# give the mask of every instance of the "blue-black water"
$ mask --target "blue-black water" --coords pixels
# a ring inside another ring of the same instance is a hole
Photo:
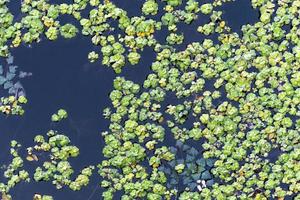
[[[91,65],[87,59],[88,52],[95,49],[89,38],[78,35],[76,38],[70,40],[60,39],[54,42],[44,40],[30,47],[25,45],[12,51],[15,61],[22,71],[31,72],[34,75],[22,81],[29,102],[25,107],[25,115],[21,117],[12,117],[0,116],[0,131],[1,135],[0,146],[0,157],[1,165],[9,163],[9,144],[12,139],[19,141],[24,147],[32,146],[34,136],[38,134],[44,134],[50,129],[58,130],[69,136],[73,144],[80,148],[80,157],[71,160],[75,170],[75,174],[84,167],[91,164],[96,165],[103,159],[101,151],[103,147],[103,142],[100,132],[108,129],[108,121],[102,117],[102,111],[105,107],[110,106],[109,93],[112,89],[112,82],[116,76],[112,69],[102,66],[100,62]],[[90,184],[79,192],[74,192],[65,188],[57,191],[52,184],[41,182],[36,184],[33,180],[30,184],[22,183],[13,189],[11,193],[14,200],[24,200],[31,199],[35,193],[54,195],[54,199],[61,200],[87,200],[102,199],[100,195],[99,176],[95,173]],[[234,31],[238,32],[242,24],[255,22],[258,16],[256,11],[252,10],[249,0],[240,0],[224,6],[224,17]],[[123,76],[130,80],[141,84],[150,71],[150,67],[155,58],[155,54],[150,48],[146,48],[143,53],[141,62],[136,66],[125,66],[123,72],[118,76]],[[179,29],[187,36],[184,44],[177,48],[183,49],[190,42],[202,41],[203,37],[196,30],[199,23],[204,19],[200,18],[190,25],[180,25]],[[122,0],[115,0],[117,5],[127,10],[130,15],[138,15],[142,4],[138,1],[134,4]],[[68,119],[57,124],[51,122],[51,115],[60,108],[68,110]],[[16,15],[20,6],[20,1],[12,1],[10,5]],[[157,33],[158,40],[163,41],[166,37]]]

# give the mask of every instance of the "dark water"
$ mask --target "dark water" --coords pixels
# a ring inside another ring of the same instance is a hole
[[[38,134],[44,134],[50,129],[55,129],[69,136],[73,144],[79,147],[81,152],[79,157],[71,160],[76,174],[84,167],[88,165],[97,165],[103,158],[101,151],[104,144],[100,132],[108,129],[108,121],[102,117],[102,110],[111,104],[108,95],[112,88],[112,83],[116,75],[110,68],[102,66],[100,62],[91,65],[87,59],[88,52],[95,49],[88,37],[79,36],[70,40],[60,39],[54,42],[43,41],[30,47],[24,46],[13,50],[12,54],[15,58],[15,62],[22,71],[33,72],[32,77],[22,80],[29,102],[25,107],[26,111],[24,117],[12,117],[0,116],[0,131],[1,135],[0,146],[0,157],[1,165],[9,162],[9,144],[12,139],[19,141],[24,147],[32,146],[33,137]],[[37,183],[33,181],[29,184],[20,184],[11,191],[14,200],[24,200],[31,199],[35,193],[54,195],[54,199],[63,200],[67,199],[78,200],[87,200],[102,199],[100,195],[99,176],[95,173],[90,184],[79,192],[74,192],[67,189],[58,190],[50,183]],[[234,31],[238,31],[242,24],[255,22],[258,15],[250,6],[250,1],[240,0],[224,6],[224,17]],[[155,57],[154,53],[149,47],[143,51],[141,63],[136,66],[125,66],[121,76],[138,83],[142,83],[150,71],[150,66]],[[186,44],[195,41],[200,41],[204,38],[196,30],[198,25],[206,19],[200,18],[191,25],[179,25],[180,30],[187,36],[184,45],[178,47],[183,49]],[[141,1],[129,1],[119,0],[115,3],[122,8],[126,9],[130,15],[140,15]],[[51,122],[51,115],[61,108],[67,109],[69,115],[68,119],[58,124]],[[17,13],[20,1],[12,1],[10,7]],[[160,40],[165,40],[162,35]]]

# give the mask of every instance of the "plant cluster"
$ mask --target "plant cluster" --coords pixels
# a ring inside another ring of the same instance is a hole
[[[56,122],[58,122],[62,120],[67,118],[68,114],[67,113],[64,109],[59,109],[57,113],[53,114],[51,117],[51,121]]]
[[[7,97],[1,97],[0,100],[0,112],[1,112],[7,115],[23,115],[25,111],[24,110],[22,106],[22,104],[26,104],[27,103],[27,99],[25,96],[21,96],[16,98],[15,96],[11,96]]]
[[[53,200],[53,197],[49,195],[45,195],[35,194],[33,198],[33,200]]]
[[[78,157],[79,153],[80,153],[78,147],[72,145],[70,139],[65,135],[53,130],[47,131],[46,137],[42,135],[36,135],[34,139],[35,145],[27,148],[27,155],[20,155],[18,150],[21,150],[21,145],[16,140],[11,141],[11,146],[10,153],[13,157],[12,161],[7,165],[3,165],[4,173],[4,177],[8,181],[4,183],[0,182],[0,190],[3,200],[10,200],[12,199],[9,193],[16,185],[22,181],[29,182],[33,180],[36,182],[45,181],[51,182],[58,190],[65,186],[72,190],[77,191],[88,185],[90,178],[93,173],[95,167],[91,165],[84,168],[81,171],[75,178],[74,175],[74,170],[69,159]],[[35,194],[33,198],[35,200],[52,200],[53,198],[48,195]],[[34,169],[34,175],[29,174],[29,170],[25,169],[30,165],[23,165],[27,161]]]
[[[73,180],[71,178],[74,172],[70,162],[67,160],[71,157],[77,157],[79,154],[79,150],[76,146],[70,145],[70,141],[68,137],[62,134],[60,134],[52,130],[47,133],[48,139],[46,140],[42,135],[38,135],[33,139],[37,144],[33,147],[28,147],[28,155],[36,160],[36,155],[40,152],[44,153],[49,152],[49,161],[48,159],[43,162],[42,167],[36,167],[34,175],[34,180],[38,182],[41,181],[52,181],[58,190],[64,186],[68,186],[71,190],[80,190],[84,186],[88,185],[90,177],[94,168],[93,166],[89,166],[83,169],[79,175]]]
[[[7,165],[2,167],[4,170],[3,177],[5,178],[6,182],[0,182],[0,191],[2,195],[1,199],[5,200],[9,200],[12,198],[9,194],[10,190],[15,187],[15,186],[21,182],[29,182],[30,180],[28,171],[24,170],[24,161],[18,152],[21,147],[21,146],[17,141],[13,140],[14,141],[11,141],[10,155],[12,156],[12,161]]]

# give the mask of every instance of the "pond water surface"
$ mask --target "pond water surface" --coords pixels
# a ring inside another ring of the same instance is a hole
[[[70,40],[60,39],[54,42],[44,40],[30,47],[24,45],[20,48],[14,49],[12,53],[15,59],[15,64],[19,66],[22,71],[32,72],[32,76],[21,81],[29,101],[25,108],[25,115],[21,117],[12,117],[0,116],[0,131],[1,135],[0,146],[0,160],[2,165],[9,161],[9,144],[12,139],[19,141],[24,147],[32,145],[33,137],[38,134],[44,134],[50,129],[61,131],[69,137],[74,145],[78,146],[80,150],[80,157],[71,160],[76,173],[86,165],[92,164],[97,165],[103,158],[101,151],[103,146],[103,142],[100,132],[108,129],[108,121],[102,117],[102,110],[110,105],[109,94],[112,89],[112,83],[116,75],[111,69],[103,66],[98,62],[94,64],[89,63],[87,59],[88,52],[95,48],[91,43],[90,38],[79,36]],[[99,183],[100,179],[96,172],[90,184],[79,192],[74,192],[65,188],[57,191],[51,183],[21,183],[11,191],[14,200],[29,200],[36,193],[53,195],[54,199],[63,200],[90,200],[101,199]],[[257,11],[252,9],[248,0],[240,0],[235,2],[226,4],[223,8],[225,10],[224,17],[232,28],[240,34],[241,25],[255,22],[258,16]],[[141,57],[141,62],[136,66],[125,66],[123,71],[120,75],[141,84],[150,71],[150,66],[156,55],[149,49],[145,49]],[[189,43],[204,39],[196,30],[199,22],[206,19],[200,18],[191,25],[180,25],[179,29],[185,33],[186,37],[184,44],[178,47],[183,49]],[[129,4],[126,0],[114,0],[116,4],[128,11],[132,15],[139,14],[141,4],[139,0]],[[68,119],[58,124],[51,123],[51,115],[56,112],[60,107],[68,111]],[[20,2],[14,0],[10,5],[14,12],[18,12]],[[157,37],[161,40],[165,39],[163,35],[158,33]]]

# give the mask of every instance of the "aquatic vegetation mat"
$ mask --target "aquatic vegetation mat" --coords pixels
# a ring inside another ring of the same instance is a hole
[[[21,17],[17,18],[8,9],[9,0],[0,0],[0,55],[7,60],[7,70],[0,66],[0,84],[11,96],[1,98],[0,110],[5,114],[23,114],[25,110],[19,105],[27,102],[23,88],[19,82],[14,82],[17,67],[13,66],[11,52],[22,44],[38,43],[44,39],[54,41],[60,38],[69,39],[77,37],[89,37],[94,47],[87,56],[88,61],[108,66],[118,74],[112,84],[113,88],[109,96],[111,103],[103,112],[103,117],[109,121],[109,127],[101,134],[105,144],[102,148],[103,160],[99,160],[97,168],[102,193],[99,199],[111,200],[116,199],[128,200],[141,199],[157,200],[164,199],[194,200],[205,199],[229,200],[240,199],[300,199],[300,47],[299,26],[300,0],[251,0],[252,9],[260,14],[257,21],[251,24],[244,23],[239,33],[234,32],[223,17],[223,6],[234,1],[228,0],[197,1],[193,0],[145,0],[142,4],[138,17],[117,6],[119,1],[101,0],[75,0],[71,3],[52,3],[46,0],[25,0],[21,2]],[[9,191],[19,182],[32,180],[39,181],[49,181],[58,189],[67,187],[76,191],[88,185],[90,176],[97,174],[94,166],[88,164],[74,179],[74,171],[67,159],[78,156],[80,150],[71,144],[67,136],[55,131],[49,131],[46,136],[39,135],[34,138],[35,146],[29,148],[25,157],[28,162],[41,162],[38,153],[49,153],[48,160],[44,160],[31,176],[23,167],[24,160],[18,153],[19,143],[13,141],[11,153],[13,157],[12,163],[6,166],[4,176],[8,181],[0,184],[3,199],[10,199]],[[155,58],[151,64],[151,70],[141,85],[122,75],[123,67],[148,67],[139,65],[145,48],[150,48],[155,54]],[[50,118],[54,122],[60,122],[68,117],[67,111],[60,109]],[[186,33],[185,27],[193,27],[196,41],[185,43],[192,33]],[[64,22],[59,19],[64,15],[71,16],[74,21]],[[36,194],[34,199],[53,199],[46,195]],[[24,72],[20,73],[19,78],[31,75]],[[269,156],[278,151],[275,160]],[[242,2],[235,0],[235,6]]]

